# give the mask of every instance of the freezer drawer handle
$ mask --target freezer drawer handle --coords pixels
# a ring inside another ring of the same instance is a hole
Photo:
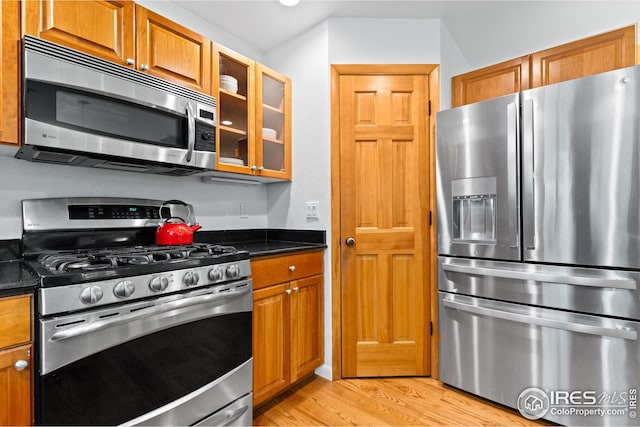
[[[578,276],[570,276],[536,272],[504,270],[484,267],[476,267],[447,264],[443,264],[443,269],[447,271],[468,274],[482,275],[503,278],[518,280],[531,280],[561,284],[604,288],[623,289],[635,290],[638,287],[636,281],[628,279],[609,279]]]
[[[539,317],[513,313],[470,305],[445,299],[444,298],[443,303],[446,307],[475,314],[516,322],[570,331],[574,332],[632,340],[637,340],[637,331],[630,329],[617,329],[588,325],[578,323],[539,318]]]

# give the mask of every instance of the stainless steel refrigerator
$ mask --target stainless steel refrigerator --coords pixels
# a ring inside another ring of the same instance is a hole
[[[640,281],[640,67],[632,67],[552,85],[444,111],[437,114],[437,207],[440,358],[440,380],[450,385],[520,410],[529,419],[541,418],[568,425],[639,425],[635,400],[640,383],[640,293],[637,286]]]

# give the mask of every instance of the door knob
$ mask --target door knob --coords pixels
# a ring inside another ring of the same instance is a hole
[[[21,360],[23,359],[19,360],[14,364],[14,369],[18,371],[21,371],[28,367],[29,363],[25,360]]]
[[[348,237],[345,242],[347,246],[351,247],[355,245],[356,241],[355,238],[351,237]]]

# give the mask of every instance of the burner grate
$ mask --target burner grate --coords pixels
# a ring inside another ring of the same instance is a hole
[[[215,244],[196,243],[191,245],[173,246],[140,246],[94,249],[83,251],[74,251],[51,253],[39,256],[38,260],[46,269],[54,273],[77,272],[84,272],[132,266],[155,265],[183,260],[196,259],[209,259],[238,252],[234,247]]]

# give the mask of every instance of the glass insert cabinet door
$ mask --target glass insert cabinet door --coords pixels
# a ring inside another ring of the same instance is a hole
[[[217,64],[218,85],[217,97],[218,109],[218,136],[217,155],[218,169],[231,172],[250,174],[256,169],[255,144],[255,62],[221,46],[216,46],[217,58]]]
[[[291,80],[284,76],[233,51],[214,44],[214,75],[218,75],[217,84],[218,120],[217,151],[217,166],[219,170],[282,180],[291,180]]]
[[[291,80],[284,76],[257,63],[256,91],[257,95],[257,138],[256,151],[258,167],[258,175],[272,178],[291,179]]]

